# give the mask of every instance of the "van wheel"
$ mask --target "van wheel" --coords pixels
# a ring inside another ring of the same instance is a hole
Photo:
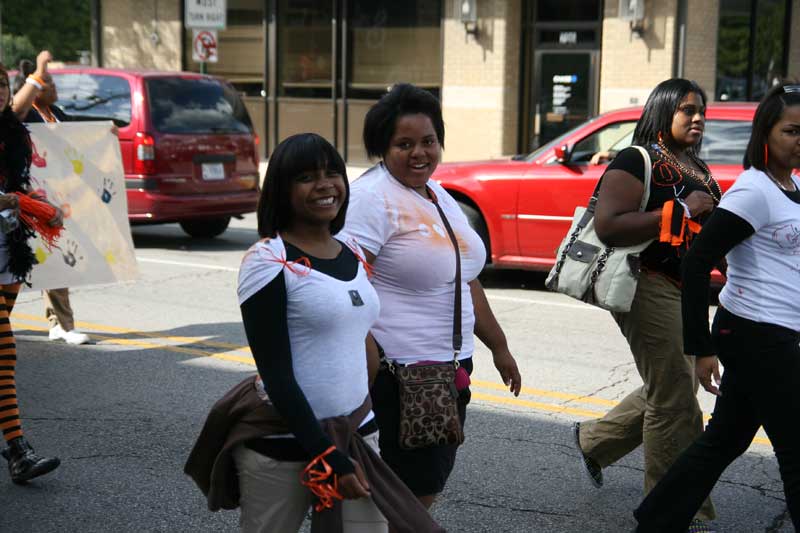
[[[230,217],[221,217],[219,218],[197,219],[181,221],[180,226],[189,236],[196,238],[213,238],[223,233],[227,228],[230,221]]]
[[[480,237],[484,244],[486,252],[486,262],[491,263],[491,254],[490,243],[487,226],[480,212],[472,206],[463,202],[457,201],[458,205],[464,213],[471,227]]]

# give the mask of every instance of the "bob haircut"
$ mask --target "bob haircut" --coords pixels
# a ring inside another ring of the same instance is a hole
[[[792,84],[788,81],[771,88],[761,101],[755,112],[751,134],[745,154],[743,162],[744,169],[755,168],[763,172],[767,170],[764,148],[768,143],[769,134],[773,127],[780,119],[785,108],[789,106],[800,105],[800,85],[796,85],[798,92],[786,92],[785,87]]]
[[[391,139],[394,134],[397,121],[402,116],[414,114],[424,114],[430,118],[438,139],[439,144],[444,148],[444,125],[440,102],[433,94],[412,84],[402,83],[396,84],[371,107],[366,115],[363,130],[363,142],[369,157],[382,158],[388,151]]]
[[[660,83],[656,86],[647,99],[641,116],[634,131],[633,138],[633,144],[646,147],[658,142],[659,133],[671,137],[673,118],[681,101],[690,93],[694,92],[700,96],[704,107],[707,103],[707,97],[705,92],[696,82],[681,78],[671,78]],[[702,140],[689,149],[692,154],[697,155],[702,144]]]
[[[332,235],[338,233],[344,225],[349,199],[349,185],[344,161],[332,145],[319,135],[312,133],[304,133],[291,136],[282,141],[275,149],[270,158],[257,210],[258,232],[261,238],[275,238],[277,233],[290,225],[294,214],[291,207],[290,194],[293,179],[304,173],[322,170],[335,172],[343,175],[345,186],[345,199],[335,219],[331,221],[330,230]]]

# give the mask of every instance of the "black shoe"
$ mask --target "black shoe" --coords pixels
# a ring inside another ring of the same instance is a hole
[[[60,464],[60,459],[53,457],[41,457],[35,454],[33,449],[24,437],[18,437],[8,442],[8,448],[0,452],[4,458],[8,461],[9,471],[12,481],[17,484],[23,484],[34,478],[48,473],[57,468]]]
[[[596,461],[584,454],[580,444],[580,423],[576,422],[573,426],[573,433],[576,446],[581,455],[581,463],[591,482],[596,488],[602,487],[604,483],[602,469]]]

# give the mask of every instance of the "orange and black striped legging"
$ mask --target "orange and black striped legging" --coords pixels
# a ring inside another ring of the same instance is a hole
[[[10,324],[9,317],[20,289],[20,284],[12,284],[8,285],[0,285],[0,428],[3,432],[3,436],[6,442],[23,435],[22,426],[20,418],[15,381],[16,353],[15,339]]]

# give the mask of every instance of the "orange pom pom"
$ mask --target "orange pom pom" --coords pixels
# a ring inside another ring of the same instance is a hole
[[[63,231],[63,225],[57,226],[51,226],[50,221],[56,216],[57,212],[56,208],[50,204],[33,198],[25,194],[15,193],[18,197],[20,213],[19,218],[40,236],[45,246],[50,250],[55,247],[57,247],[56,243]]]

